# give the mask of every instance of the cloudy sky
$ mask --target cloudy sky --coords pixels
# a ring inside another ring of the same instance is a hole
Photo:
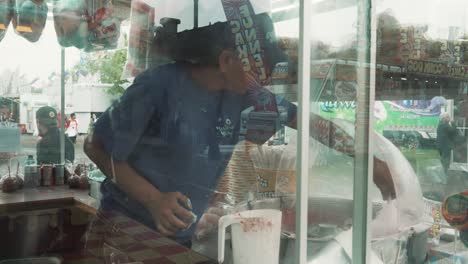
[[[51,72],[60,72],[61,50],[56,38],[53,21],[48,20],[46,26],[40,39],[36,42],[32,43],[15,33],[12,26],[9,27],[6,35],[0,43],[0,58],[2,58],[2,63],[0,63],[0,73],[9,68],[12,71],[19,67],[22,73],[24,73],[31,79],[38,77],[41,78],[47,78]],[[76,64],[79,60],[79,50],[72,48],[67,48],[66,55],[66,61],[68,66]]]

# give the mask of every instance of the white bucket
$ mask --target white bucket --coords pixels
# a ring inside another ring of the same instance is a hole
[[[261,263],[278,264],[279,260],[279,254],[281,230],[281,221],[282,215],[281,211],[265,209],[266,210],[256,210],[246,211],[221,217],[219,221],[218,244],[218,263],[224,263],[225,231],[227,227],[232,225],[231,232],[234,264],[256,264]]]

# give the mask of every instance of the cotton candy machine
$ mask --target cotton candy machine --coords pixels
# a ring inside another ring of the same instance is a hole
[[[421,190],[416,174],[407,160],[393,144],[381,135],[374,133],[374,154],[376,158],[385,162],[389,168],[396,195],[394,199],[384,200],[381,188],[374,183],[369,191],[369,198],[372,202],[372,217],[370,229],[372,242],[370,255],[374,263],[423,263],[426,255],[428,224],[423,224],[424,208]],[[352,226],[354,162],[352,158],[327,147],[311,138],[310,148],[309,173],[308,227],[308,251],[309,263],[350,263],[350,257],[352,250]],[[277,201],[252,201],[246,206],[255,209],[264,208],[269,206],[278,207],[283,211],[283,234],[282,247],[283,264],[293,260],[295,241],[295,195],[285,195]],[[354,125],[341,120],[333,121],[352,135],[354,134]],[[286,148],[284,153],[294,153],[296,148],[294,140]],[[296,138],[294,132],[289,131],[290,139]]]
[[[369,191],[369,198],[372,202],[372,219],[369,227],[372,241],[370,255],[374,263],[423,263],[426,256],[429,224],[423,223],[424,207],[420,185],[416,175],[410,164],[396,147],[381,135],[374,133],[374,156],[387,165],[395,195],[385,200],[381,186],[372,185]],[[308,241],[308,255],[309,263],[350,263],[352,248],[352,228],[354,168],[354,159],[328,147],[311,138],[309,156]],[[296,167],[294,162],[297,146],[295,140],[297,136],[294,131],[285,131],[290,140],[288,145],[278,146],[264,146],[250,153],[255,170],[262,169],[257,175],[257,191],[260,187],[271,186],[269,180],[277,185],[272,199],[259,194],[253,199],[228,206],[227,213],[258,209],[280,209],[282,213],[282,236],[280,254],[280,263],[293,263],[295,250],[295,224],[296,220],[295,203],[296,192],[290,188],[296,184],[281,184],[281,171],[290,171]],[[339,120],[333,120],[350,135],[354,134],[354,124]],[[266,156],[277,155],[273,162],[258,156],[259,153]],[[205,240],[202,247],[208,250],[210,243]],[[267,177],[264,171],[278,172]],[[291,180],[288,173],[286,179]],[[210,255],[207,251],[202,253]]]

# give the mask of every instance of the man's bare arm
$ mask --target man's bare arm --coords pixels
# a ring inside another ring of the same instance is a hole
[[[354,143],[354,138],[346,133],[344,129],[341,128],[332,122],[315,114],[311,114],[310,121],[310,136],[319,142],[348,156],[353,157],[355,156]],[[395,199],[396,197],[396,192],[394,183],[389,169],[387,163],[379,159],[374,156],[373,177],[373,181],[380,190],[384,200]],[[297,130],[297,116],[288,126]]]
[[[136,172],[126,161],[120,161],[112,162],[111,157],[104,149],[102,142],[96,135],[91,135],[86,138],[84,146],[84,151],[88,156],[107,177],[111,178],[118,187],[132,198],[136,200],[144,206],[152,214],[158,229],[163,235],[171,235],[180,230],[186,228],[187,224],[176,216],[175,214],[189,221],[192,216],[188,210],[181,206],[180,202],[188,204],[187,198],[179,192],[169,193],[162,193],[154,186],[143,177]]]

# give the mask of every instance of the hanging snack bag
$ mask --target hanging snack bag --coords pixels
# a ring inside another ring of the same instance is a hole
[[[80,49],[85,49],[85,51],[96,51],[116,48],[120,34],[120,26],[122,19],[115,11],[111,1],[107,0],[56,0],[54,3],[54,22],[59,44],[65,47],[74,46]]]
[[[103,50],[116,48],[120,33],[120,27],[121,21],[115,13],[114,8],[111,1],[107,0],[96,0],[94,1],[89,1],[87,6],[88,10],[88,38],[89,44],[85,50],[90,51]]]
[[[14,2],[11,0],[0,0],[0,42],[4,37],[5,35],[11,20],[13,16]]]
[[[54,24],[58,42],[63,47],[68,47],[73,46],[80,49],[85,48],[88,44],[88,18],[86,1],[82,0],[55,0],[53,10]]]
[[[14,17],[12,21],[16,33],[22,36],[30,42],[34,42],[38,41],[41,35],[46,23],[48,10],[47,3],[43,0],[16,0],[16,9],[14,13]]]
[[[128,48],[127,59],[122,78],[126,78],[134,77],[148,68],[149,62],[149,53],[153,37],[154,22],[155,16],[154,8],[149,5],[142,0],[132,0],[130,21],[131,21],[129,37],[129,43]]]

